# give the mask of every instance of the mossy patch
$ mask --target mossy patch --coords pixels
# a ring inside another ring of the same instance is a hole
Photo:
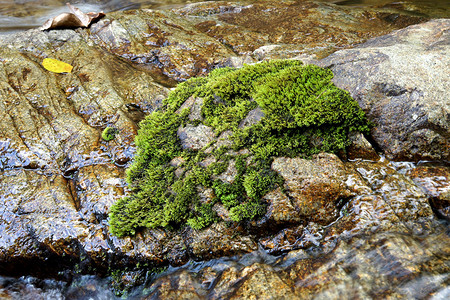
[[[206,77],[190,79],[181,84],[168,95],[162,110],[154,112],[141,122],[140,129],[136,138],[137,153],[131,166],[127,171],[127,180],[132,192],[130,196],[120,199],[110,210],[110,231],[117,236],[132,235],[139,229],[161,227],[177,228],[186,224],[196,229],[201,229],[219,220],[214,208],[216,204],[228,209],[231,220],[238,222],[257,218],[265,213],[266,208],[262,198],[267,192],[283,184],[283,178],[270,168],[274,156],[307,157],[320,152],[333,152],[344,150],[349,143],[348,134],[352,131],[368,132],[369,128],[364,113],[346,91],[337,88],[331,81],[333,75],[330,70],[292,60],[277,60],[243,67],[239,69],[225,68],[214,70]],[[194,126],[205,125],[212,128],[216,137],[228,131],[228,143],[219,146],[216,140],[199,150],[183,147],[177,132],[180,127],[189,125]],[[190,118],[190,108],[180,109],[189,97],[202,98],[201,118]],[[232,182],[222,181],[219,175],[225,172],[232,162],[235,172]],[[199,196],[200,192],[208,189],[214,192],[212,197],[204,199]],[[215,161],[207,165],[201,162],[210,157]],[[181,162],[178,166],[170,162],[177,157]]]
[[[114,139],[118,133],[119,132],[118,129],[111,127],[106,127],[102,132],[102,136],[101,134],[102,139],[108,142]]]

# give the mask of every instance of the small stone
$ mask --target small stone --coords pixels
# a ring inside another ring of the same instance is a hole
[[[189,124],[185,127],[180,127],[177,132],[178,137],[180,138],[183,149],[200,150],[214,140],[215,136],[212,128],[202,124],[195,126]]]

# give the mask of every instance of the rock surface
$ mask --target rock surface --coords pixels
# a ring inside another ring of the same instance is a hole
[[[89,35],[89,39],[107,51],[139,65],[173,79],[182,80],[194,76],[206,74],[212,67],[226,65],[240,66],[244,63],[256,62],[263,59],[290,58],[300,54],[312,54],[322,57],[340,48],[362,42],[375,35],[376,36],[425,20],[421,18],[397,14],[397,18],[386,18],[390,14],[373,11],[357,10],[306,1],[257,1],[247,5],[224,1],[194,3],[168,11],[142,10],[112,13],[91,27]]]
[[[448,73],[450,66],[450,36],[449,31],[450,23],[448,19],[432,20],[424,24],[409,27],[369,41],[352,49],[343,50],[333,54],[321,61],[319,65],[331,68],[335,76],[334,81],[336,85],[350,92],[370,118],[376,125],[372,132],[372,137],[388,158],[398,160],[450,160],[450,80]]]
[[[427,164],[418,165],[418,167],[408,171],[408,176],[410,176],[417,185],[421,187],[430,198],[430,204],[437,214],[450,221],[450,169],[447,163],[443,163],[439,165]]]
[[[384,298],[389,297],[402,299],[423,298],[432,295],[437,299],[445,299],[448,295],[448,267],[445,258],[449,253],[450,246],[448,237],[444,234],[431,237],[423,242],[408,235],[387,234],[383,233],[356,240],[340,242],[332,253],[325,255],[319,255],[301,250],[293,251],[287,255],[271,262],[271,266],[263,261],[269,257],[246,258],[239,261],[218,261],[202,268],[181,270],[159,278],[149,288],[151,294],[141,299],[258,299],[315,299]],[[435,244],[440,238],[444,238],[444,243],[439,246]]]
[[[389,242],[381,238],[383,231],[427,233],[437,226],[426,195],[417,185],[386,162],[343,162],[335,155],[323,154],[312,160],[278,161],[274,168],[283,173],[287,180],[285,193],[278,191],[265,196],[271,206],[268,213],[259,223],[230,227],[223,223],[199,233],[191,230],[175,233],[160,229],[145,231],[132,238],[117,239],[108,233],[107,214],[112,203],[127,193],[123,170],[135,152],[133,141],[139,119],[158,107],[168,91],[165,86],[194,75],[204,74],[214,66],[234,65],[272,58],[290,58],[303,53],[323,56],[333,51],[421,20],[402,16],[392,21],[373,11],[355,13],[343,8],[303,1],[262,1],[254,5],[242,6],[225,2],[194,4],[168,11],[141,10],[111,14],[89,30],[31,31],[12,36],[0,36],[0,200],[0,274],[13,275],[33,274],[50,276],[68,268],[85,273],[107,274],[109,268],[133,267],[138,263],[182,265],[191,258],[206,259],[255,251],[260,243],[264,249],[274,254],[320,246],[318,252],[328,253],[338,245],[339,252],[329,255],[339,260],[346,256],[353,242],[340,242],[353,236],[376,232],[374,239],[361,243],[368,248]],[[384,131],[399,135],[399,129],[380,122],[374,130],[374,138],[386,153],[394,158],[419,158],[448,159],[448,103],[420,95],[434,95],[418,80],[413,81],[421,90],[407,90],[408,74],[387,76],[387,67],[372,64],[370,76],[380,79],[386,91],[380,103],[372,103],[375,96],[368,83],[368,91],[358,95],[351,85],[347,87],[375,121],[392,115],[387,109],[402,108],[397,105],[378,106],[388,100],[400,101],[419,93],[417,121],[403,124],[408,132],[400,138],[393,135],[393,141],[407,141],[402,151],[381,141]],[[235,269],[202,271],[203,278],[184,273],[176,286],[186,286],[185,290],[175,291],[170,280],[162,278],[154,284],[155,289],[183,296],[202,297],[208,294],[220,299],[231,291],[240,297],[251,296],[261,278],[269,278],[271,289],[265,289],[276,298],[281,290],[288,295],[298,295],[302,280],[315,280],[314,274],[300,272],[303,264],[322,267],[323,272],[331,268],[321,257],[299,262],[291,279],[268,266],[257,264]],[[390,52],[397,51],[392,42],[402,41],[397,47],[405,54],[409,46],[431,55],[413,70],[432,76],[426,69],[438,53],[449,54],[443,29],[449,21],[434,21],[380,38]],[[47,57],[57,58],[73,65],[73,74],[53,74],[42,69],[41,60]],[[322,63],[333,67],[338,85],[346,73],[336,54]],[[101,140],[101,132],[107,125],[119,129],[118,138],[108,143]],[[354,50],[343,50],[347,58],[372,47],[374,41]],[[436,42],[430,49],[425,48],[417,37]],[[342,269],[350,275],[357,262],[342,265]],[[417,137],[419,133],[432,142],[429,149]],[[407,150],[416,139],[420,151]],[[349,275],[341,280],[343,287],[351,283]],[[329,271],[331,281],[343,274]],[[364,62],[355,60],[355,68],[365,67]],[[215,290],[200,290],[210,282]],[[429,99],[442,110],[430,109]],[[224,271],[224,280],[213,281]],[[398,78],[399,82],[389,82],[384,78]],[[448,256],[448,248],[439,250]],[[442,275],[449,270],[437,269]],[[374,154],[370,145],[366,152]],[[448,235],[440,238],[447,243]],[[402,63],[397,67],[412,67]],[[312,208],[321,211],[316,216]],[[292,174],[295,165],[298,174]],[[401,87],[397,96],[396,85]]]

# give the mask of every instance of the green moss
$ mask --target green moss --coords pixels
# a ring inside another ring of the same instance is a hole
[[[103,140],[108,141],[106,142],[113,140],[117,134],[118,133],[118,129],[111,127],[106,127],[103,131],[101,136]]]
[[[178,85],[165,100],[163,110],[152,113],[142,122],[136,139],[137,153],[131,166],[127,171],[127,179],[131,192],[130,196],[121,199],[112,207],[110,215],[110,228],[112,233],[119,236],[132,235],[140,228],[168,227],[172,229],[186,224],[197,230],[208,226],[219,219],[213,209],[217,203],[229,210],[231,220],[238,222],[257,218],[265,213],[265,205],[261,198],[268,192],[283,185],[283,178],[270,168],[273,158],[279,156],[297,156],[306,157],[322,151],[333,152],[344,150],[349,143],[348,134],[352,131],[368,132],[369,128],[363,112],[347,92],[339,89],[331,81],[333,75],[331,71],[310,65],[304,66],[298,61],[281,60],[261,63],[237,69],[225,68],[212,71],[208,77],[194,78]],[[194,127],[202,123],[213,128],[217,135],[230,130],[232,145],[217,147],[212,143],[200,150],[183,149],[177,134],[178,128],[189,123]],[[203,98],[202,120],[189,120],[189,109],[180,110],[181,105],[191,96]],[[224,182],[217,177],[233,164],[237,172],[232,182]],[[260,118],[243,126],[243,122],[252,110],[258,113]],[[200,199],[199,192],[212,189],[214,197],[210,199]],[[182,158],[184,162],[175,168],[170,161],[177,157]],[[208,157],[217,160],[205,168],[201,161]],[[236,154],[240,149],[248,149],[247,154]],[[179,168],[177,177],[174,171]]]

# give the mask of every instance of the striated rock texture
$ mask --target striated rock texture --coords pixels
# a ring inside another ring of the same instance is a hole
[[[247,225],[220,223],[201,232],[190,230],[174,233],[161,229],[143,231],[132,238],[116,238],[109,235],[107,215],[112,204],[127,193],[124,168],[134,155],[134,138],[138,122],[148,113],[158,108],[168,92],[167,86],[195,75],[201,75],[218,66],[239,66],[243,63],[272,58],[289,58],[302,54],[314,54],[321,57],[341,47],[349,47],[354,44],[422,20],[416,17],[388,18],[374,11],[351,11],[333,6],[302,1],[260,1],[252,5],[205,2],[167,11],[140,10],[110,14],[88,30],[28,31],[17,35],[0,37],[0,274],[11,275],[35,274],[54,277],[67,268],[84,273],[108,274],[108,268],[135,267],[137,263],[182,265],[191,258],[202,259],[256,251],[259,243],[267,251],[274,254],[321,245],[320,252],[329,253],[342,238],[388,230],[404,233],[427,232],[436,222],[428,202],[428,196],[414,183],[386,162],[375,163],[363,162],[346,163],[333,154],[320,154],[311,161],[301,159],[279,160],[272,166],[286,177],[286,192],[276,191],[264,196],[270,209],[261,220]],[[269,275],[270,268],[256,265],[241,273],[252,281],[229,280],[242,289],[236,295],[250,297],[255,283],[266,277],[273,277],[270,284],[297,293],[294,281],[284,281],[284,277]],[[433,123],[425,132],[435,138],[430,151],[423,148],[424,157],[445,159],[445,123]],[[432,33],[422,38],[437,41],[429,49],[449,49],[439,38],[440,28],[448,28],[448,21],[434,21],[402,32]],[[74,66],[72,74],[53,74],[44,70],[40,64],[45,57],[57,58]],[[418,158],[407,152],[389,150],[378,138],[387,127],[378,122],[373,135],[378,144],[393,158]],[[118,128],[117,137],[109,143],[101,139],[102,130],[107,127]],[[228,293],[230,285],[225,281],[213,285],[218,298]],[[377,103],[367,102],[374,110],[365,106],[359,96],[355,97],[376,123]],[[361,136],[360,143],[372,159],[377,155]],[[430,93],[424,81],[413,81],[425,93]],[[191,287],[198,288],[198,281],[193,280],[189,292],[200,297]],[[336,83],[343,73],[335,63]],[[421,45],[415,39],[405,39],[404,44]],[[230,269],[228,279],[242,271]],[[170,281],[162,281],[161,285],[167,292]],[[383,101],[409,94],[405,92],[398,96],[390,95]],[[215,276],[205,275],[204,285]],[[389,41],[398,33],[380,39]],[[298,167],[298,174],[293,174],[292,166]],[[395,65],[398,71],[408,64]],[[424,119],[436,120],[426,113]],[[276,299],[278,290],[270,289]],[[377,76],[373,64],[371,76]],[[349,274],[356,263],[345,270]],[[440,157],[436,149],[444,149]],[[405,123],[406,129],[416,128]],[[435,110],[437,119],[442,112]],[[408,78],[394,75],[404,81]],[[183,282],[190,283],[186,275]],[[385,72],[379,78],[387,78]]]
[[[143,113],[153,110],[167,93],[167,89],[155,83],[148,72],[141,71],[94,46],[73,30],[44,33],[30,31],[16,37],[5,37],[4,45],[0,51],[0,120],[0,172],[1,233],[0,252],[2,273],[12,274],[25,272],[27,263],[31,264],[31,269],[40,266],[33,263],[35,259],[44,261],[55,257],[71,264],[83,255],[104,261],[108,253],[112,254],[106,231],[106,218],[109,207],[124,194],[124,169],[120,167],[130,160],[134,151],[132,144],[137,127],[135,123]],[[58,58],[72,64],[75,71],[69,74],[56,74],[48,72],[40,64],[44,57]],[[108,143],[101,139],[101,132],[108,125],[118,129],[120,133],[117,139]],[[23,263],[24,269],[12,267],[17,262]],[[54,266],[43,264],[44,268]]]
[[[437,299],[445,299],[448,295],[448,266],[446,262],[450,247],[448,236],[444,234],[421,240],[408,235],[383,233],[352,241],[341,241],[332,253],[319,256],[303,250],[292,251],[288,255],[276,259],[266,256],[246,257],[237,261],[214,261],[196,268],[187,268],[159,278],[148,287],[149,295],[137,299],[308,299],[393,298],[404,299],[417,298],[422,299],[431,296]]]
[[[375,35],[377,36],[408,25],[424,21],[424,18],[396,14],[390,19],[387,12],[382,12],[358,10],[307,1],[256,1],[249,4],[242,4],[224,1],[215,1],[189,4],[169,11],[141,10],[113,13],[90,27],[89,39],[107,51],[141,66],[178,80],[205,74],[213,67],[224,65],[240,65],[270,58],[291,58],[300,54],[312,54],[323,57],[338,49],[362,42]]]
[[[322,60],[319,65],[329,67],[335,74],[334,82],[340,87],[349,91],[375,124],[372,134],[374,140],[388,158],[398,160],[450,160],[450,80],[448,73],[450,66],[450,36],[449,32],[450,22],[447,18],[409,27],[367,42],[354,48],[337,52]]]

